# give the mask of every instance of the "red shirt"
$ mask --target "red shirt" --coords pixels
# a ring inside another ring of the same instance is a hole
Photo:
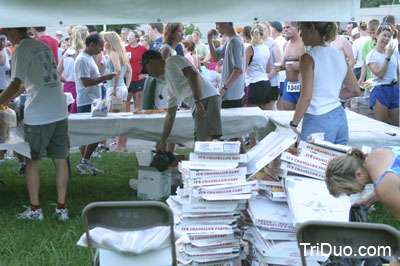
[[[133,48],[129,45],[128,44],[125,48],[128,54],[129,59],[130,58],[130,62],[132,69],[132,81],[140,81],[138,76],[139,76],[141,69],[141,65],[140,65],[143,53],[147,50],[147,48],[143,46],[139,45],[137,47]],[[129,55],[130,52],[130,56]]]
[[[48,45],[52,51],[53,54],[56,62],[56,65],[58,65],[58,40],[52,37],[47,35],[43,35],[43,36],[37,38],[37,40],[39,40]]]

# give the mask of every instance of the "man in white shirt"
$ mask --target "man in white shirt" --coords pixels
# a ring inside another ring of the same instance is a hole
[[[353,44],[352,48],[355,60],[355,64],[353,68],[353,71],[358,81],[360,78],[361,70],[363,65],[362,54],[362,49],[364,45],[367,40],[371,39],[369,35],[368,36],[367,26],[367,22],[363,21],[362,21],[359,26],[359,30],[360,38],[359,38],[353,42]]]
[[[191,106],[193,118],[195,119],[195,126],[194,130],[195,140],[199,140],[203,141],[215,139],[222,136],[222,130],[220,113],[221,103],[220,95],[212,85],[199,72],[188,60],[181,56],[170,56],[167,60],[163,60],[160,53],[156,51],[148,50],[143,54],[141,63],[142,67],[141,74],[148,74],[153,77],[165,78],[167,82],[168,94],[168,112],[166,117],[160,142],[157,145],[157,150],[165,150],[165,145],[172,129],[174,122],[178,106],[181,101]]]
[[[44,216],[39,204],[39,191],[40,183],[38,163],[46,151],[47,157],[52,158],[56,169],[56,178],[58,199],[55,214],[60,221],[68,220],[68,211],[65,204],[68,180],[68,171],[66,159],[69,155],[68,138],[67,104],[58,74],[54,57],[48,45],[40,41],[30,38],[27,32],[27,28],[8,28],[1,30],[0,34],[4,33],[16,48],[12,58],[12,67],[10,83],[0,96],[0,104],[5,104],[22,93],[25,85],[27,96],[24,111],[24,138],[29,144],[31,152],[31,158],[26,158],[26,177],[30,201],[30,205],[25,212],[17,214],[17,219],[43,220]]]
[[[91,112],[91,104],[96,99],[101,99],[101,89],[99,85],[100,84],[107,80],[110,80],[117,75],[113,73],[100,76],[99,70],[93,57],[99,54],[103,51],[104,41],[100,34],[96,33],[92,33],[85,40],[86,47],[84,51],[79,54],[75,61],[74,68],[74,77],[76,86],[77,96],[76,100],[77,102],[77,109],[78,113],[82,113]],[[80,147],[82,158],[80,164],[78,164],[77,169],[81,174],[94,175],[98,172],[103,172],[95,167],[90,163],[90,158],[99,143],[94,143]]]

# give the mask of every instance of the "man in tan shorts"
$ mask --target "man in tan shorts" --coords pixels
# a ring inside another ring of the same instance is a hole
[[[283,27],[283,32],[285,37],[290,40],[286,43],[284,47],[284,60],[282,66],[274,66],[277,72],[282,70],[286,70],[286,78],[284,86],[282,99],[281,110],[295,110],[297,102],[300,96],[300,88],[299,71],[300,73],[299,64],[299,60],[301,56],[305,51],[305,48],[299,33],[298,27],[296,22],[285,21]]]

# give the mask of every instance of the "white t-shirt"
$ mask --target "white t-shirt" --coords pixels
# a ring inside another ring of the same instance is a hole
[[[380,85],[385,84],[389,84],[397,80],[397,68],[399,57],[399,53],[395,50],[392,55],[387,70],[382,79],[378,78],[371,70],[372,76],[372,86]],[[367,55],[366,59],[366,63],[367,65],[371,63],[377,62],[380,67],[384,62],[386,57],[386,55],[379,52],[374,49]]]
[[[314,115],[321,115],[333,110],[341,105],[340,103],[339,94],[342,87],[342,84],[347,72],[347,65],[343,54],[335,48],[331,46],[326,47],[320,46],[316,46],[306,53],[314,59],[314,77],[312,99],[306,113]]]
[[[239,35],[236,34],[226,42],[223,47],[219,47],[217,50],[218,55],[223,58],[223,68],[221,76],[221,87],[223,87],[233,72],[234,68],[240,68],[244,71],[228,89],[225,93],[222,98],[224,100],[238,100],[242,98],[244,94],[244,88],[245,84],[244,79],[244,72],[245,68],[244,57],[244,45],[242,40]]]
[[[170,108],[178,105],[182,101],[189,105],[193,109],[195,104],[191,87],[188,80],[184,75],[182,71],[185,68],[190,67],[195,70],[198,75],[201,91],[201,100],[218,94],[217,90],[206,80],[204,76],[200,74],[196,68],[185,58],[181,56],[177,55],[175,56],[171,56],[166,60],[165,71],[165,77],[167,81],[168,95],[168,107]]]
[[[275,42],[277,42],[280,49],[281,50],[282,58],[284,58],[284,46],[286,43],[287,42],[285,38],[281,35],[274,39]],[[279,72],[280,80],[280,82],[284,82],[286,78],[286,72],[287,71],[283,70]]]
[[[74,76],[74,72],[75,54],[76,52],[74,48],[68,48],[65,53],[65,57],[63,62],[64,74],[65,80],[71,82],[75,82]]]
[[[75,73],[74,78],[76,84],[77,98],[77,106],[82,106],[91,104],[96,99],[101,98],[101,89],[99,85],[95,85],[87,87],[83,85],[81,78],[96,78],[100,76],[98,68],[92,56],[82,51],[78,56],[75,61],[74,70]]]
[[[12,82],[16,78],[20,79],[26,88],[27,95],[24,112],[24,123],[28,125],[42,125],[64,120],[68,116],[66,99],[62,89],[62,85],[59,79],[55,60],[51,50],[48,45],[40,41],[33,39],[24,39],[19,43],[14,52],[12,58],[12,74],[11,78]]]
[[[364,45],[367,40],[372,39],[368,36],[364,36],[366,37],[361,37],[354,41],[352,46],[354,57],[356,60],[356,64],[355,62],[354,68],[361,68],[363,64],[362,55],[362,49]]]

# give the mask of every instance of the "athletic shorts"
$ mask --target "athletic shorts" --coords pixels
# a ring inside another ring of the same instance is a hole
[[[91,110],[91,104],[87,104],[89,105],[78,106],[77,108],[77,112],[80,113],[87,113],[89,112],[90,114]]]
[[[128,89],[128,93],[135,93],[143,90],[144,86],[145,78],[144,80],[138,81],[131,81],[130,85]]]
[[[255,83],[251,83],[246,87],[245,94],[245,104],[264,104],[268,103],[274,100],[272,100],[272,96],[276,96],[277,98],[277,95],[272,95],[272,90],[269,79],[268,81],[262,80],[264,81],[259,81]]]
[[[222,107],[220,107],[224,109],[227,108],[236,108],[243,107],[243,104],[242,99],[237,99],[239,100],[223,100],[222,103]]]
[[[378,85],[374,87],[370,94],[370,102],[369,107],[372,109],[376,102],[376,100],[380,100],[378,101],[389,109],[394,109],[399,107],[399,87],[395,84],[393,85]]]
[[[45,150],[47,154],[47,157],[55,159],[64,159],[68,157],[69,153],[68,123],[67,119],[43,125],[28,125],[24,124],[24,133],[25,141],[29,143],[31,151],[31,158],[35,160],[39,160],[43,157]]]
[[[288,102],[295,104],[297,104],[298,101],[300,97],[300,87],[294,88],[293,87],[295,86],[290,86],[294,83],[293,82],[289,82],[286,78],[284,86],[282,99]],[[299,82],[300,84],[300,81],[298,81],[295,83]]]
[[[341,105],[336,108],[332,110],[327,113],[320,115],[314,115],[306,113],[303,118],[301,136],[301,140],[307,141],[308,136],[314,133],[324,133],[324,140],[332,143],[337,144],[347,145],[349,136],[348,130],[348,126],[347,117],[343,107]]]
[[[195,107],[192,114],[194,120],[194,133],[195,141],[203,141],[210,137],[214,139],[219,139],[222,135],[222,125],[220,112],[221,108],[221,98],[218,94],[201,100],[202,104],[203,104],[204,108],[208,114],[206,118],[197,118],[195,115]]]

